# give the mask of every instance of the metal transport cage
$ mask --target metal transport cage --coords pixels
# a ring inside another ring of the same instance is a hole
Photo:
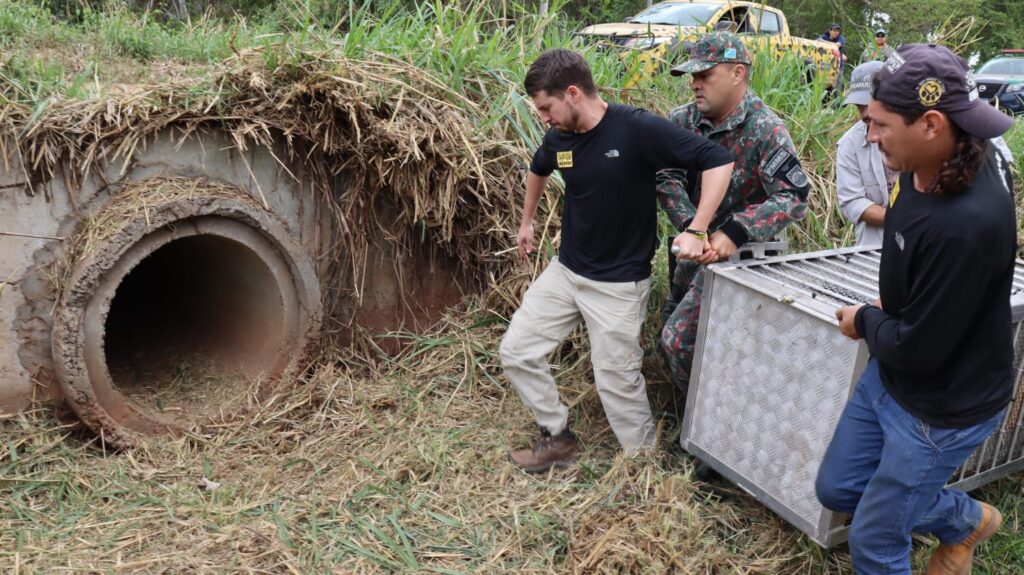
[[[842,410],[869,356],[865,344],[841,336],[834,313],[842,305],[869,302],[878,297],[877,278],[881,250],[869,246],[713,265],[705,277],[704,297],[681,437],[682,446],[826,548],[846,540],[848,516],[822,508],[813,490],[816,474]],[[1018,259],[1011,296],[1017,380],[1013,400],[999,429],[988,438],[953,476],[950,485],[967,491],[1024,468],[1024,386],[1019,384],[1024,348],[1024,263]]]

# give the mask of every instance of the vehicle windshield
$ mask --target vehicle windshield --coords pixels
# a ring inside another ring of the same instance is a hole
[[[721,8],[721,4],[659,3],[642,12],[630,20],[631,23],[639,23],[657,25],[690,26],[702,26],[708,24],[712,16]]]
[[[1024,58],[1017,59],[1011,58],[994,60],[986,63],[979,69],[978,73],[1001,75],[1017,75],[1024,76]]]

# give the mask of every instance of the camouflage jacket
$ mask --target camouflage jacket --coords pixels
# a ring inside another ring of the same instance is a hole
[[[887,44],[880,47],[876,45],[872,44],[863,51],[861,58],[861,63],[875,60],[884,61],[891,57],[894,52],[893,48]]]
[[[777,236],[785,226],[804,217],[806,212],[809,183],[800,163],[788,131],[780,119],[749,88],[740,103],[722,125],[716,128],[699,111],[693,103],[678,107],[669,114],[669,119],[721,145],[733,153],[736,163],[726,195],[716,213],[711,226],[711,230],[722,229],[738,246],[747,241],[767,241]],[[658,196],[674,225],[692,220],[700,197],[700,173],[695,171],[667,170],[659,173]]]

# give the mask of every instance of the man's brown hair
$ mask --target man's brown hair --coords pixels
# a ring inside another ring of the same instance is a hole
[[[597,88],[588,65],[581,55],[569,50],[556,48],[545,51],[530,67],[525,77],[524,86],[528,95],[532,97],[543,91],[552,96],[560,97],[570,85],[576,85],[588,96],[596,96]]]

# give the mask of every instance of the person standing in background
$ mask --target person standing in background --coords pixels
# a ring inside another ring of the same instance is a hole
[[[845,38],[842,34],[841,26],[837,23],[833,23],[829,27],[819,38],[821,40],[834,43],[838,45],[837,51],[838,55],[839,65],[837,83],[835,87],[837,94],[841,92],[844,78],[845,64],[847,60],[845,52]]]
[[[883,228],[890,190],[898,174],[885,166],[877,144],[868,141],[868,104],[870,100],[871,83],[874,76],[883,65],[881,61],[870,61],[857,66],[851,74],[850,90],[842,104],[856,106],[860,120],[841,137],[837,144],[836,169],[836,186],[841,212],[848,221],[855,224],[856,234],[856,245],[881,245]]]
[[[888,59],[894,51],[892,47],[887,44],[887,35],[886,30],[879,28],[874,32],[874,45],[866,47],[861,57],[861,62],[878,61],[884,61]]]

